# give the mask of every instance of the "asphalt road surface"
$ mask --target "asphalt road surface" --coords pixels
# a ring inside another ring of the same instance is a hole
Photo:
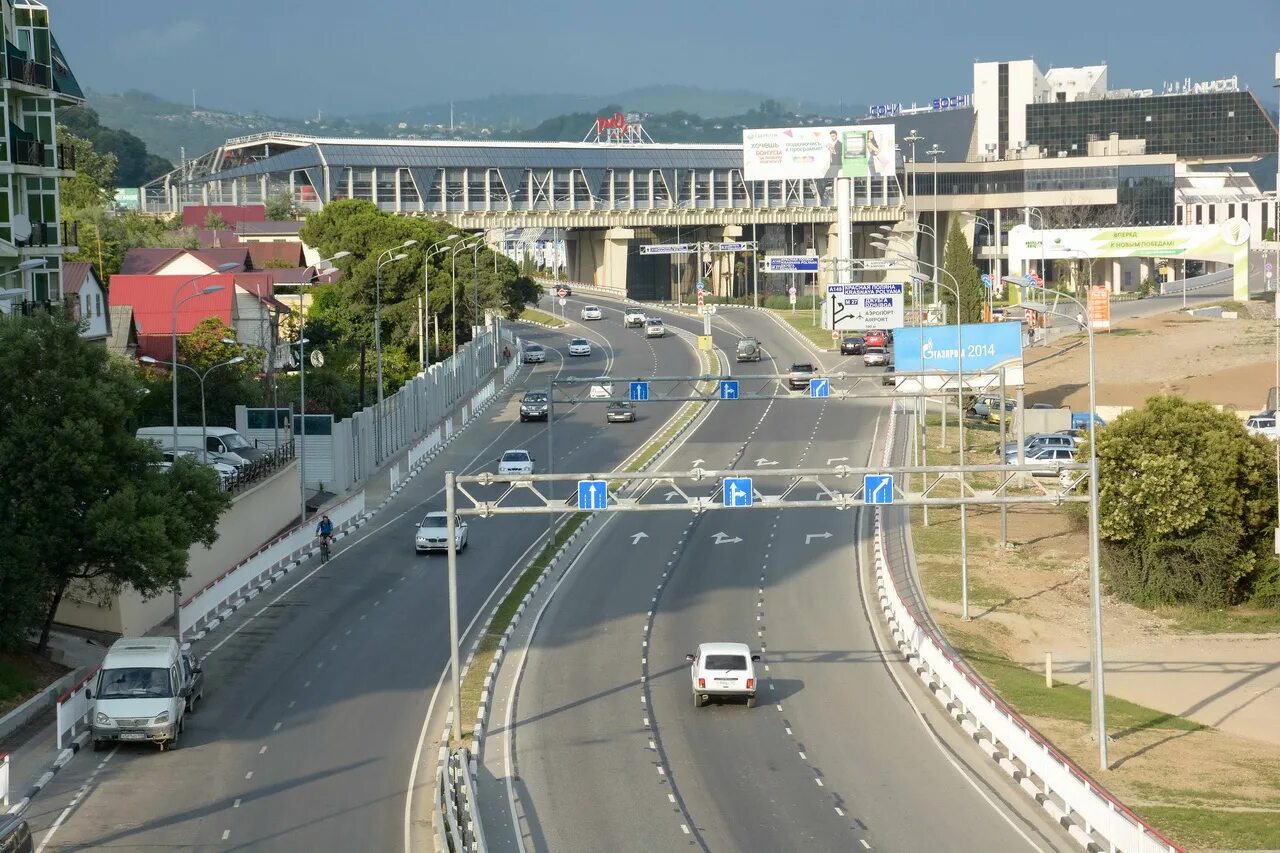
[[[425,511],[443,508],[443,471],[493,471],[503,449],[531,449],[538,471],[545,470],[546,424],[518,422],[518,392],[496,403],[363,528],[338,543],[329,564],[302,566],[194,648],[206,661],[206,699],[190,719],[179,750],[163,753],[139,744],[76,756],[33,804],[28,816],[42,849],[382,851],[404,849],[406,793],[417,741],[434,687],[449,660],[445,558],[414,555],[411,536]],[[570,327],[558,333],[525,326],[521,333],[549,347],[548,364],[521,373],[515,387],[545,388],[548,374],[595,376],[607,370],[639,376],[696,373],[697,360],[689,344],[674,337],[650,342],[621,326],[620,313],[610,312],[606,321]],[[470,546],[459,558],[460,618],[464,627],[481,611],[494,588],[539,544],[547,526],[545,516],[511,516],[471,521]],[[608,470],[626,457],[678,406],[654,402],[637,424],[606,425],[599,404],[557,413],[555,454],[557,470]],[[582,334],[594,342],[592,357],[567,359],[566,338]],[[418,785],[430,787],[432,772],[419,775]]]
[[[876,642],[860,584],[870,537],[859,513],[819,509],[619,514],[587,548],[547,608],[529,650],[513,713],[513,787],[526,849],[561,851],[636,850],[1068,850],[1073,844],[997,772],[987,771],[975,746],[962,740],[917,686],[899,686],[906,670]],[[886,402],[817,400],[798,396],[771,401],[720,402],[664,469],[685,470],[698,458],[709,468],[789,467],[866,464]],[[685,654],[704,641],[743,641],[762,653],[758,708],[728,702],[695,709]],[[813,354],[765,315],[747,309],[717,315],[716,344],[731,353],[738,328],[762,339],[771,359],[735,369],[742,373],[783,373],[791,360],[813,361]],[[503,731],[491,721],[484,749],[504,748]],[[857,369],[860,360],[827,356],[826,369]],[[514,849],[514,841],[486,828],[491,849]]]

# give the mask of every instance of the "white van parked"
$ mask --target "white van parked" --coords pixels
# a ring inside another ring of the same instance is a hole
[[[245,464],[252,466],[264,462],[269,456],[232,428],[211,426],[203,429],[199,426],[179,426],[177,430],[177,444],[173,441],[174,431],[172,426],[143,427],[137,431],[136,438],[154,442],[163,450],[201,447],[203,436],[205,449],[214,454],[236,457]]]
[[[176,747],[184,727],[187,708],[198,697],[193,695],[201,669],[195,662],[183,660],[177,641],[171,637],[145,637],[118,640],[110,648],[103,662],[91,697],[95,702],[90,733],[96,751],[112,741],[156,742],[162,750]]]

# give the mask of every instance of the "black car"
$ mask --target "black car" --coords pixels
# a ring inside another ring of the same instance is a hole
[[[625,401],[618,401],[610,404],[607,409],[606,414],[606,423],[625,422],[634,422],[636,419],[636,408],[633,403]]]
[[[26,821],[21,816],[7,817],[0,814],[0,850],[4,853],[32,853],[34,846],[32,834]]]
[[[520,406],[520,419],[522,423],[531,420],[548,420],[549,402],[547,393],[539,391],[527,391],[521,401]]]
[[[840,355],[861,355],[865,353],[866,347],[866,340],[861,336],[846,336],[841,339],[840,346]]]

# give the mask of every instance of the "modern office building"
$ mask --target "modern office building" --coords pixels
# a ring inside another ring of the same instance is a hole
[[[830,179],[745,180],[742,145],[653,145],[642,132],[601,142],[563,143],[341,139],[270,133],[233,139],[141,189],[144,210],[173,213],[193,204],[257,204],[284,193],[305,210],[340,198],[366,199],[391,212],[446,219],[461,228],[489,233],[492,242],[563,243],[568,277],[623,288],[640,297],[660,297],[684,290],[693,267],[677,258],[640,254],[644,243],[755,240],[763,252],[834,254],[836,212]],[[1276,126],[1253,93],[1241,90],[1236,79],[1162,86],[1162,90],[1109,89],[1106,65],[1041,70],[1030,60],[974,64],[972,94],[938,99],[922,106],[879,105],[865,123],[891,126],[896,143],[895,175],[853,179],[853,255],[872,256],[868,240],[879,225],[909,221],[944,235],[954,222],[964,228],[985,268],[1009,273],[1003,235],[1020,221],[1046,228],[1092,225],[1163,226],[1179,223],[1181,176],[1258,159],[1276,150]],[[732,259],[711,274],[717,292],[741,292],[745,282]],[[1115,289],[1136,286],[1151,266],[1134,260],[1108,277]],[[784,277],[771,277],[769,284],[785,287]]]
[[[85,98],[51,31],[49,8],[36,0],[0,0],[0,28],[3,32],[5,54],[0,85],[3,92],[4,123],[7,130],[0,144],[0,293],[0,311],[28,311],[60,301],[65,297],[62,281],[62,257],[76,250],[76,230],[60,220],[59,179],[75,175],[74,151],[58,141],[56,111],[60,106],[80,104]],[[18,268],[20,263],[41,259],[44,265],[27,270]]]

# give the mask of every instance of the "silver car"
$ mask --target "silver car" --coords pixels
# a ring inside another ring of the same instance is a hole
[[[886,366],[889,362],[888,351],[883,347],[870,346],[866,348],[863,358],[865,366]]]

